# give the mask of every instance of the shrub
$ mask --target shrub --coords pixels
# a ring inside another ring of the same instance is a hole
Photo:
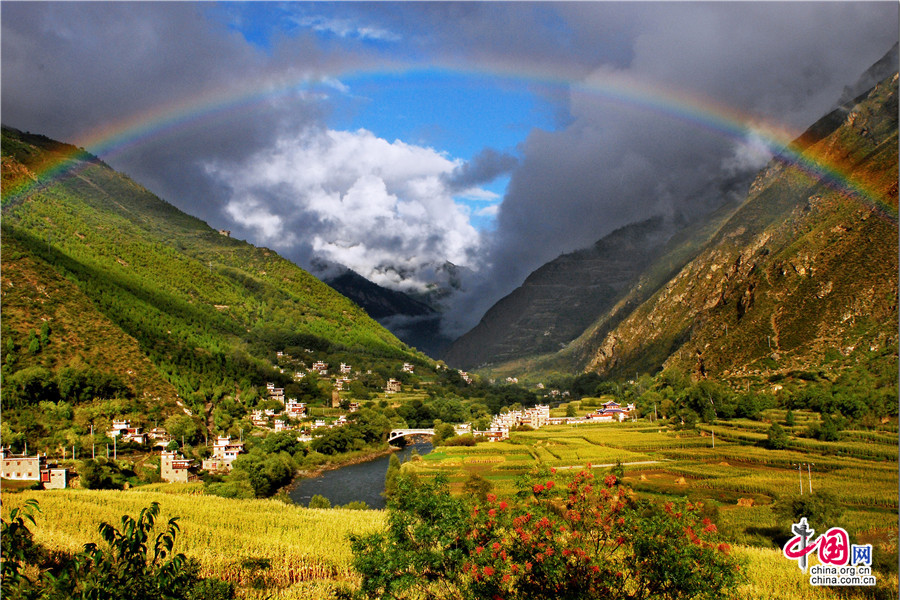
[[[473,434],[463,434],[454,436],[444,439],[442,446],[464,446],[471,447],[476,445],[476,440]]]
[[[484,504],[475,505],[468,498],[451,496],[445,479],[417,484],[401,478],[397,494],[391,499],[387,531],[351,539],[355,567],[362,576],[361,595],[368,598],[493,598],[538,600],[588,598],[636,599],[641,598],[723,598],[739,583],[739,567],[726,544],[719,542],[715,524],[700,516],[698,507],[686,502],[658,505],[638,500],[611,474],[599,483],[591,473],[582,471],[569,482],[558,481],[542,472],[523,482],[516,500],[499,500],[489,493]]]
[[[317,494],[312,496],[309,503],[308,507],[314,509],[331,509],[331,503],[328,499],[323,496]]]

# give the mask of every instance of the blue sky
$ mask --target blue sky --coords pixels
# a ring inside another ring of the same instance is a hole
[[[565,105],[549,101],[546,94],[537,93],[536,84],[488,74],[469,73],[442,68],[418,67],[410,70],[396,69],[350,71],[319,87],[329,94],[326,121],[329,127],[342,130],[365,129],[389,141],[398,140],[435,149],[453,159],[468,161],[486,147],[513,155],[532,129],[553,130]],[[345,43],[357,44],[374,53],[414,62],[415,56],[406,43],[411,33],[363,22],[355,15],[341,15],[341,4],[269,3],[258,2],[243,4],[216,4],[209,7],[209,14],[230,29],[238,32],[250,43],[270,53],[279,37],[296,35],[300,31],[313,32],[325,46],[340,46]],[[495,195],[495,200],[473,199],[465,194],[455,195],[456,200],[469,208],[473,225],[480,230],[492,230],[495,225],[494,210],[486,209],[487,205],[500,203],[509,182],[509,175],[501,174],[479,187]]]
[[[338,129],[366,129],[390,141],[399,139],[409,143],[433,148],[455,159],[470,160],[486,146],[516,156],[518,147],[533,128],[554,129],[553,108],[539,95],[532,92],[526,84],[477,75],[455,73],[439,70],[419,70],[404,73],[377,73],[348,77],[340,80],[348,86],[348,92],[335,98],[328,120],[329,125]],[[456,198],[472,210],[472,224],[481,229],[493,229],[494,217],[477,215],[486,204],[461,195]],[[501,201],[509,180],[508,176],[502,175],[479,186],[497,195],[495,204]]]

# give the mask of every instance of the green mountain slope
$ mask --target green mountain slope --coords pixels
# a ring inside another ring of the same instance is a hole
[[[373,360],[428,360],[401,342],[340,294],[272,251],[221,235],[203,222],[176,209],[90,155],[44,137],[4,128],[2,141],[3,207],[2,233],[3,253],[3,349],[16,360],[4,362],[4,387],[21,370],[41,366],[55,373],[71,365],[122,376],[131,393],[191,397],[196,403],[284,377],[272,368],[275,352],[291,346],[329,353],[347,353]],[[49,322],[51,342],[34,354],[28,351],[31,334]],[[50,178],[42,177],[48,166],[63,162],[66,168]],[[24,281],[30,281],[32,293],[23,292]],[[49,292],[53,299],[41,302],[43,292]],[[13,401],[5,392],[3,404]]]
[[[775,160],[756,180],[745,203],[715,235],[704,250],[662,288],[611,331],[583,337],[578,343],[590,360],[586,369],[609,375],[622,375],[674,366],[702,375],[733,376],[786,372],[866,359],[869,354],[896,353],[897,335],[898,240],[896,218],[897,196],[897,75],[881,83],[850,112],[839,126],[802,149],[804,158],[820,164],[839,165],[868,191],[859,195],[800,168],[792,161]]]

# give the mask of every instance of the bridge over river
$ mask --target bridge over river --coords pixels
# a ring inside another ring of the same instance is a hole
[[[387,441],[390,442],[394,441],[403,437],[419,435],[434,436],[434,429],[421,429],[403,428],[401,429],[393,429],[390,433]],[[471,432],[467,425],[457,425],[453,427],[456,435],[459,435]]]

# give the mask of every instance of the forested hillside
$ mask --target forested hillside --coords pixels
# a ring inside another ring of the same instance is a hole
[[[2,128],[3,210],[2,214],[3,408],[32,405],[44,400],[78,401],[84,398],[133,398],[125,413],[148,414],[173,411],[176,394],[197,411],[228,394],[234,396],[270,381],[285,383],[290,379],[275,368],[275,353],[292,347],[298,354],[310,349],[318,356],[354,357],[357,365],[381,361],[429,362],[428,358],[406,346],[347,299],[274,252],[229,237],[177,209],[83,151],[38,135]]]

